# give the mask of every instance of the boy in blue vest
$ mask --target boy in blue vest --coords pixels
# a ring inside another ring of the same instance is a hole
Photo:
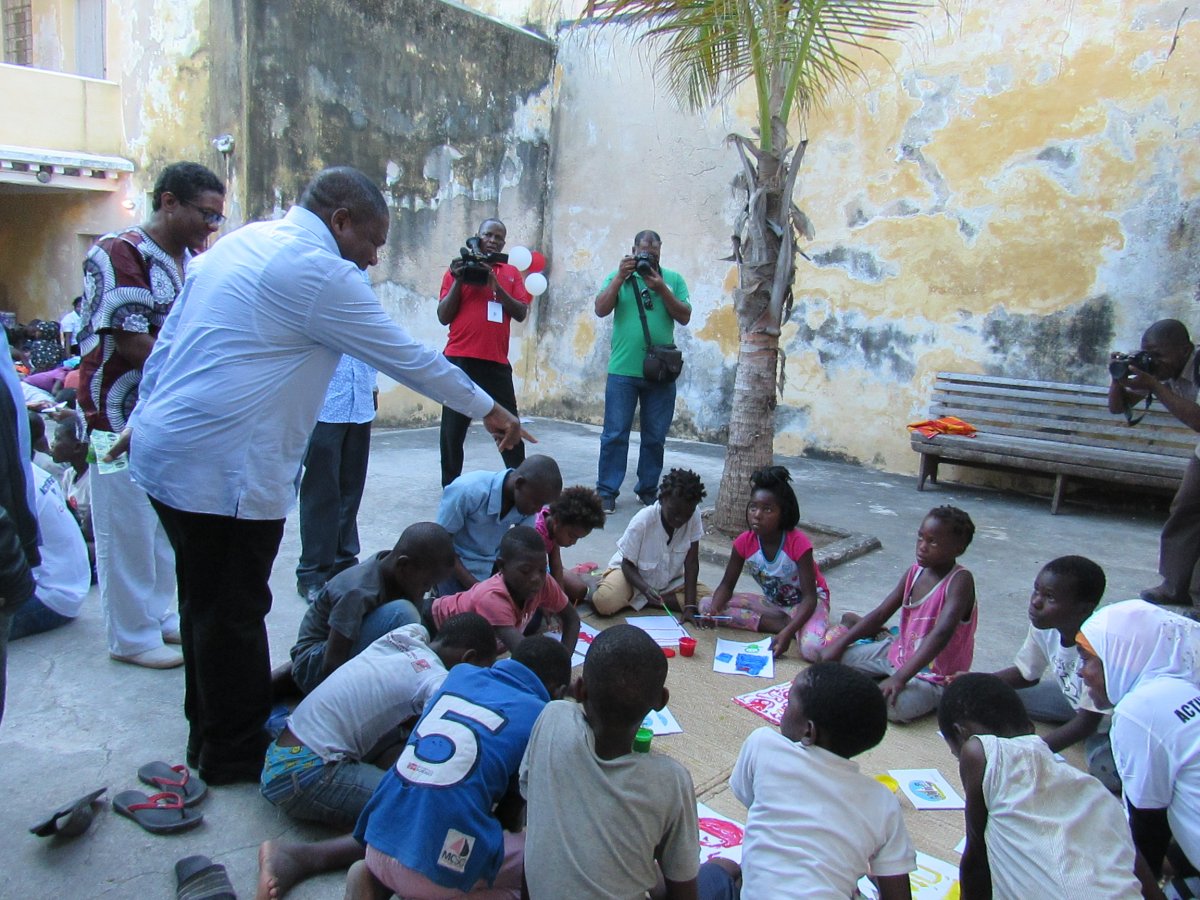
[[[524,639],[510,658],[487,669],[461,665],[452,670],[413,731],[396,765],[386,774],[359,820],[354,837],[366,846],[365,866],[373,878],[401,897],[441,896],[453,891],[519,898],[525,837],[517,831],[521,803],[515,780],[535,721],[548,701],[562,694],[570,678],[570,653],[559,641],[541,636]],[[374,897],[373,886],[357,863],[348,880],[347,898]]]

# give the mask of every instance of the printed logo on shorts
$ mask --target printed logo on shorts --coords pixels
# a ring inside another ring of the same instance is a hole
[[[454,829],[449,829],[438,857],[438,865],[460,874],[464,872],[475,843],[475,838],[464,834]]]

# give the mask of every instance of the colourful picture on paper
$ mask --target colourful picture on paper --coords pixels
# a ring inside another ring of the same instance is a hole
[[[769,638],[747,644],[718,638],[714,654],[713,672],[744,675],[753,677],[774,678],[774,658],[771,652]]]
[[[703,863],[718,857],[725,858],[741,864],[744,825],[716,812],[702,803],[697,803],[700,846],[700,862]]]
[[[958,867],[939,859],[917,851],[917,869],[909,875],[912,894],[912,900],[959,900],[960,894],[958,879]],[[867,900],[878,900],[878,893],[870,880],[864,876],[858,883],[859,890]]]
[[[683,729],[668,708],[660,710],[651,710],[643,722],[642,727],[650,728],[655,736],[683,733]]]
[[[785,682],[780,684],[738,696],[733,698],[733,702],[749,710],[775,726],[779,725],[787,705],[791,686],[791,682]]]
[[[627,617],[625,621],[629,624],[645,631],[662,647],[677,648],[681,637],[689,636],[675,618],[669,615],[649,615],[647,616]]]
[[[964,809],[964,802],[947,780],[937,769],[912,769],[890,770],[889,774],[899,783],[901,790],[917,810],[937,809],[946,810]]]

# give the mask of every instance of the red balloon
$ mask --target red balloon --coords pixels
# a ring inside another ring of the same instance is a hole
[[[530,265],[528,271],[534,273],[542,272],[546,266],[546,259],[544,255],[537,251],[532,251],[532,260]]]

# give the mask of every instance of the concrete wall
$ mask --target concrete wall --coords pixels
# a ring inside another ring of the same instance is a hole
[[[295,3],[290,0],[245,0],[248,58],[245,96],[246,198],[248,218],[270,216],[289,206],[313,172],[327,165],[353,164],[381,184],[394,211],[388,244],[371,276],[387,310],[420,338],[440,348],[447,332],[436,321],[435,302],[445,266],[484,218],[498,215],[508,224],[510,246],[541,244],[549,162],[550,95],[554,48],[552,42],[451,4],[421,0],[376,0],[372,2]],[[441,409],[403,389],[385,390],[381,412],[384,421],[432,418]],[[514,326],[514,366],[521,377],[523,337],[532,327]]]
[[[959,18],[934,17],[904,45],[862,60],[866,81],[854,81],[808,119],[809,147],[796,196],[818,232],[797,272],[795,312],[785,326],[786,380],[777,421],[777,449],[839,456],[894,470],[913,469],[904,423],[923,416],[934,372],[947,369],[1102,383],[1109,349],[1135,347],[1144,325],[1162,316],[1179,316],[1198,329],[1200,132],[1200,11],[1179,2],[1076,3],[1071,0],[969,4]],[[591,314],[591,299],[639,228],[654,227],[664,235],[663,263],[681,271],[692,285],[694,317],[679,337],[688,358],[679,392],[677,430],[719,439],[728,413],[738,338],[730,304],[734,273],[727,262],[736,156],[722,141],[728,131],[750,132],[754,98],[744,91],[710,114],[682,114],[654,83],[651,53],[631,43],[627,34],[584,28],[560,34],[550,221],[551,301],[544,306],[538,334],[536,379],[525,391],[540,411],[598,417],[609,329]]]

